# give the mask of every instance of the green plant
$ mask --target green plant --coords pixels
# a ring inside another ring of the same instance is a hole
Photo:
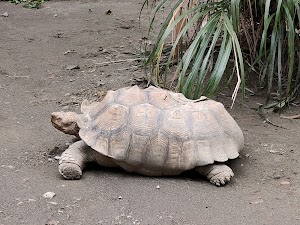
[[[267,93],[267,100],[269,100],[272,92],[277,92],[275,106],[281,108],[295,97],[300,84],[300,68],[299,45],[299,27],[300,15],[299,0],[274,1],[268,0],[253,1],[247,0],[242,1],[234,0],[213,1],[197,0],[161,0],[154,1],[155,5],[149,31],[150,33],[159,12],[169,10],[168,15],[164,21],[158,34],[156,42],[147,59],[146,64],[150,69],[152,81],[157,85],[172,89],[175,83],[178,91],[190,98],[197,98],[201,95],[212,96],[216,94],[220,88],[220,80],[226,78],[228,83],[233,80],[233,74],[237,76],[235,89],[232,96],[234,101],[240,86],[244,97],[247,78],[254,78],[259,82],[260,87],[266,87]],[[245,77],[245,63],[249,64],[249,69],[258,73],[256,77],[248,69]],[[176,65],[176,69],[173,73],[173,79],[170,79],[171,69]],[[229,67],[233,68],[234,73],[227,77]],[[170,51],[164,52],[163,50],[171,43]],[[145,0],[144,7],[149,3]],[[274,90],[274,83],[278,84]]]
[[[1,1],[8,1],[15,4],[26,3],[23,6],[26,8],[37,9],[41,7],[41,6],[44,2],[44,0],[0,0]]]

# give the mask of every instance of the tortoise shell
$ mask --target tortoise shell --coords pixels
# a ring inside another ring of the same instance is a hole
[[[240,128],[221,103],[211,100],[189,100],[180,93],[176,93],[153,87],[141,89],[137,86],[129,88],[124,88],[114,91],[109,91],[102,101],[90,104],[85,100],[81,107],[82,114],[78,123],[80,130],[79,135],[92,149],[106,156],[113,158],[120,166],[132,171],[136,168],[144,169],[149,176],[149,171],[183,171],[218,162],[223,162],[238,157],[240,149],[245,145],[243,135]]]

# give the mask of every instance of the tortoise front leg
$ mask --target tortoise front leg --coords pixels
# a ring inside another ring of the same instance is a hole
[[[211,183],[217,185],[215,186],[219,186],[224,185],[230,181],[231,177],[235,176],[231,168],[224,164],[210,164],[212,165],[208,165],[195,168],[196,171],[202,175],[207,177],[207,178]]]
[[[59,166],[58,168],[61,175],[66,179],[80,179],[82,175],[82,172],[87,162],[95,162],[104,167],[115,167],[119,166],[114,162],[114,160],[106,156],[102,155],[96,151],[90,148],[84,141],[81,140],[76,142],[69,146],[69,148],[64,151],[59,162]]]
[[[61,175],[66,179],[80,179],[82,174],[82,170],[84,169],[85,165],[89,160],[89,152],[93,151],[86,145],[84,141],[81,140],[76,142],[69,146],[69,148],[65,150],[61,156],[59,163],[59,167],[58,168]]]

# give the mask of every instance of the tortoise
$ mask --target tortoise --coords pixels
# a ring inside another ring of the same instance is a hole
[[[141,89],[137,86],[122,88],[115,91],[109,91],[102,101],[90,103],[86,100],[82,102],[80,115],[74,112],[53,112],[50,117],[53,126],[64,133],[77,136],[79,140],[72,144],[62,153],[59,163],[59,172],[66,179],[80,179],[86,163],[93,161],[105,167],[120,167],[127,171],[149,176],[158,176],[177,175],[185,171],[193,169],[201,175],[206,176],[211,183],[220,186],[226,184],[234,175],[232,169],[224,163],[229,160],[237,158],[244,144],[244,137],[240,128],[221,103],[202,97],[196,101],[185,98],[183,94],[169,91],[151,86],[145,89]]]

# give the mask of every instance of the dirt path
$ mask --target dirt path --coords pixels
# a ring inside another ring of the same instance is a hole
[[[29,10],[17,5],[0,2],[0,14],[8,11],[9,17],[0,17],[0,185],[0,225],[25,224],[31,225],[52,224],[128,224],[160,224],[169,225],[196,224],[300,224],[300,153],[299,149],[300,137],[300,120],[281,119],[276,115],[271,115],[273,121],[285,128],[278,128],[262,122],[259,116],[253,111],[238,104],[231,113],[242,128],[246,139],[246,145],[239,159],[230,163],[236,175],[230,184],[221,188],[214,187],[206,181],[191,174],[173,178],[151,178],[133,175],[117,170],[111,170],[91,167],[79,181],[67,181],[62,179],[57,170],[57,161],[53,157],[66,148],[71,138],[54,130],[49,121],[49,116],[52,111],[63,110],[79,110],[79,105],[83,98],[99,99],[110,89],[114,89],[138,83],[143,74],[138,65],[140,42],[146,29],[139,27],[138,15],[142,0],[121,0],[99,1],[86,0],[82,1],[48,1],[40,10]],[[253,106],[262,99],[250,97],[245,103]],[[219,98],[226,106],[231,105],[228,96],[224,95]],[[57,195],[50,200],[43,197],[45,192],[53,192]],[[294,107],[288,112],[293,115],[300,113],[299,107]],[[124,63],[105,63],[120,60]],[[109,16],[107,10],[112,12]]]

